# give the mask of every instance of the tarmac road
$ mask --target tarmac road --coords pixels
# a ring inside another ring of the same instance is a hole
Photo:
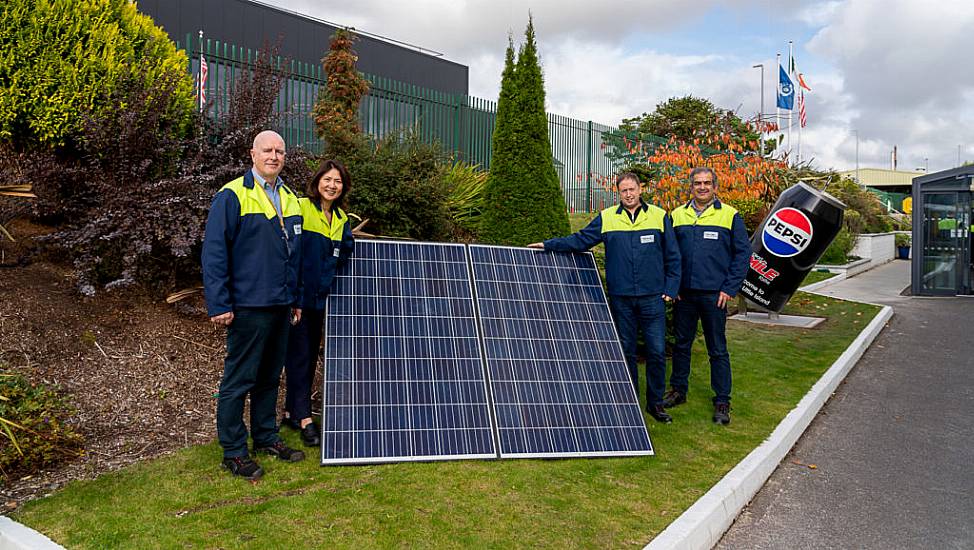
[[[715,548],[722,549],[835,549],[974,548],[974,297],[928,298],[898,296],[909,283],[909,261],[894,261],[853,278],[822,289],[820,293],[894,306],[894,317],[844,381],[776,471]]]

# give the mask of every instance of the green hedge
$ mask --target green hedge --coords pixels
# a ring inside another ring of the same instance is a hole
[[[0,9],[0,86],[4,91],[0,96],[0,141],[9,141],[24,147],[37,144],[52,146],[71,145],[77,141],[86,114],[95,115],[118,108],[108,100],[120,75],[127,69],[136,69],[146,86],[168,72],[179,70],[185,74],[187,59],[149,17],[139,13],[134,3],[124,0],[6,0]],[[173,115],[188,120],[194,108],[192,82],[187,74],[173,102]]]

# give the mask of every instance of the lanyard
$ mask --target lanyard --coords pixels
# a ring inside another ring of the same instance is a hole
[[[260,188],[263,192],[268,201],[274,210],[279,223],[280,227],[285,239],[288,239],[288,237],[283,218],[282,214],[275,206],[274,208],[274,203],[269,193],[261,183],[255,182]],[[283,209],[283,196],[280,196],[281,202],[281,209]]]

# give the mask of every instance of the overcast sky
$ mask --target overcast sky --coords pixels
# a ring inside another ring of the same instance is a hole
[[[760,109],[760,62],[765,65],[765,113],[774,113],[776,81],[775,53],[781,53],[786,64],[789,40],[794,41],[796,61],[813,91],[807,96],[807,125],[802,136],[802,155],[818,168],[853,169],[856,162],[856,131],[859,137],[859,165],[889,168],[891,148],[898,146],[899,169],[913,170],[928,165],[931,172],[947,169],[974,158],[974,74],[970,55],[974,25],[974,1],[860,0],[849,1],[743,0],[685,2],[681,0],[604,1],[506,0],[277,0],[276,6],[442,52],[445,58],[469,66],[470,95],[496,100],[508,34],[512,32],[516,43],[522,39],[529,9],[534,17],[550,112],[617,126],[622,118],[652,111],[658,103],[672,97],[693,94],[751,119]],[[797,117],[791,145],[797,148]]]

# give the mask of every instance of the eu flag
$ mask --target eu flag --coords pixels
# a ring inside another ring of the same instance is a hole
[[[794,103],[794,86],[790,77],[779,63],[779,84],[777,94],[777,107],[788,110],[792,110]]]

